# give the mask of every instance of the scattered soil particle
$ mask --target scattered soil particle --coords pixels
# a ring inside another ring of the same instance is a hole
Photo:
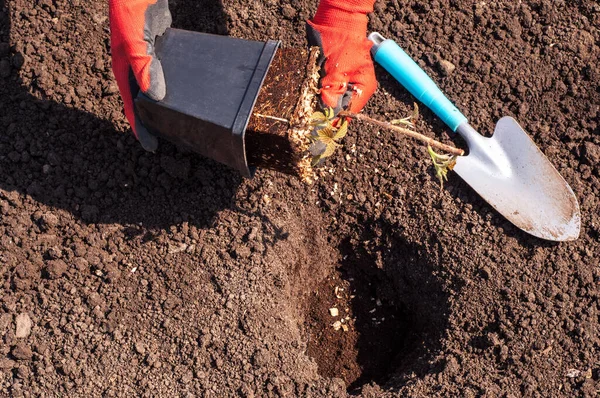
[[[31,319],[27,313],[22,313],[18,315],[15,320],[16,326],[15,338],[25,338],[29,336],[31,332],[32,324]]]
[[[3,370],[8,370],[8,371],[15,367],[15,361],[6,358],[2,358],[1,360],[0,358],[0,369]]]
[[[63,260],[58,259],[54,260],[48,261],[47,265],[45,268],[45,273],[48,278],[52,279],[56,279],[62,277],[65,272],[67,271],[68,267],[66,263]]]
[[[17,343],[13,348],[11,352],[14,358],[18,360],[29,360],[33,357],[33,353],[30,347],[27,345],[23,343]]]

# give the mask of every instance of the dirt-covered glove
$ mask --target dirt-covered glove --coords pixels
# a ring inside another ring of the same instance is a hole
[[[321,0],[314,18],[308,22],[307,33],[309,44],[319,46],[322,50],[322,56],[320,61],[325,63],[321,68],[322,77],[320,82],[321,90],[321,100],[324,105],[331,107],[337,112],[345,108],[356,113],[360,112],[377,88],[377,82],[370,53],[372,44],[367,38],[367,14],[373,11],[374,0]]]
[[[109,9],[111,36],[112,67],[124,104],[125,114],[136,136],[143,148],[149,151],[155,151],[158,144],[157,138],[149,133],[137,116],[133,100],[140,90],[150,98],[158,101],[163,99],[166,93],[165,80],[161,63],[156,57],[154,50],[155,37],[162,35],[171,24],[172,20],[168,5],[168,0],[109,0]]]

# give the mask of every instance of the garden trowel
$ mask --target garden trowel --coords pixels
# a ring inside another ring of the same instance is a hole
[[[445,96],[437,86],[427,75],[393,40],[386,39],[378,33],[373,33],[368,37],[374,44],[371,51],[376,62],[381,65],[413,95],[436,114],[439,118],[455,132],[461,135],[468,145],[468,155],[459,157],[453,170],[459,175],[484,199],[512,223],[521,229],[537,237],[554,241],[566,241],[578,239],[580,231],[580,214],[577,200],[571,188],[527,134],[512,117],[504,117],[499,120],[492,137],[484,137],[471,127],[466,118]]]

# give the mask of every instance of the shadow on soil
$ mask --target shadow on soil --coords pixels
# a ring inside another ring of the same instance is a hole
[[[201,227],[210,224],[218,210],[230,207],[237,188],[242,180],[238,173],[207,159],[178,149],[166,142],[162,142],[156,155],[144,152],[131,134],[118,133],[109,119],[111,114],[97,115],[47,99],[49,94],[35,84],[25,85],[16,75],[24,56],[11,47],[1,61],[7,60],[11,66],[11,75],[0,79],[0,120],[3,132],[0,136],[0,188],[9,192],[21,192],[44,204],[65,210],[86,222],[129,224],[142,224],[150,228],[167,228],[175,223],[187,221]],[[205,1],[175,0],[170,3],[175,20],[172,26],[219,34],[227,34],[225,18],[220,0]],[[10,35],[10,12],[0,14],[0,43]],[[0,0],[0,10],[11,6]],[[89,98],[93,103],[101,98]],[[37,97],[30,92],[38,92]],[[113,95],[116,104],[118,97]]]
[[[429,361],[438,349],[446,326],[449,310],[448,298],[441,285],[434,275],[437,260],[430,257],[422,247],[410,243],[401,237],[395,236],[391,228],[373,222],[365,224],[373,227],[359,234],[342,240],[339,249],[342,260],[338,268],[314,290],[318,293],[309,300],[307,311],[307,326],[310,334],[308,353],[317,362],[321,376],[343,378],[347,385],[349,393],[358,393],[363,385],[374,382],[384,387],[392,376],[397,378],[408,372],[413,372],[420,377],[437,370],[430,368]],[[348,326],[337,330],[333,323],[339,319]],[[340,311],[340,317],[332,317],[329,310],[333,306]]]

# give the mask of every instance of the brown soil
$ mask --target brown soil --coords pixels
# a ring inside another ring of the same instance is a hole
[[[245,133],[245,146],[248,163],[250,167],[274,170],[303,179],[313,180],[314,176],[310,162],[308,150],[310,143],[309,137],[310,133],[309,121],[312,114],[317,110],[318,76],[319,65],[317,65],[318,47],[312,49],[294,48],[280,49],[274,56],[257,99]]]
[[[574,189],[581,203],[583,227],[579,241],[557,244],[540,241],[512,227],[454,174],[441,193],[423,148],[396,135],[354,122],[341,150],[323,167],[319,183],[309,188],[286,175],[260,170],[253,180],[244,180],[227,168],[164,143],[156,154],[145,153],[129,134],[110,68],[106,1],[13,0],[0,6],[0,396],[345,396],[348,392],[368,396],[596,396],[600,386],[599,268],[600,112],[600,9],[596,1],[498,1],[494,2],[393,0],[378,2],[369,27],[397,40],[425,68],[479,129],[489,133],[500,116],[514,115]],[[262,40],[280,37],[288,47],[305,47],[304,22],[315,10],[316,2],[252,2],[171,0],[176,27]],[[379,89],[364,112],[381,120],[408,116],[414,100],[378,67]],[[450,142],[441,123],[423,109],[421,132]],[[348,332],[333,330],[329,307],[350,313]]]

